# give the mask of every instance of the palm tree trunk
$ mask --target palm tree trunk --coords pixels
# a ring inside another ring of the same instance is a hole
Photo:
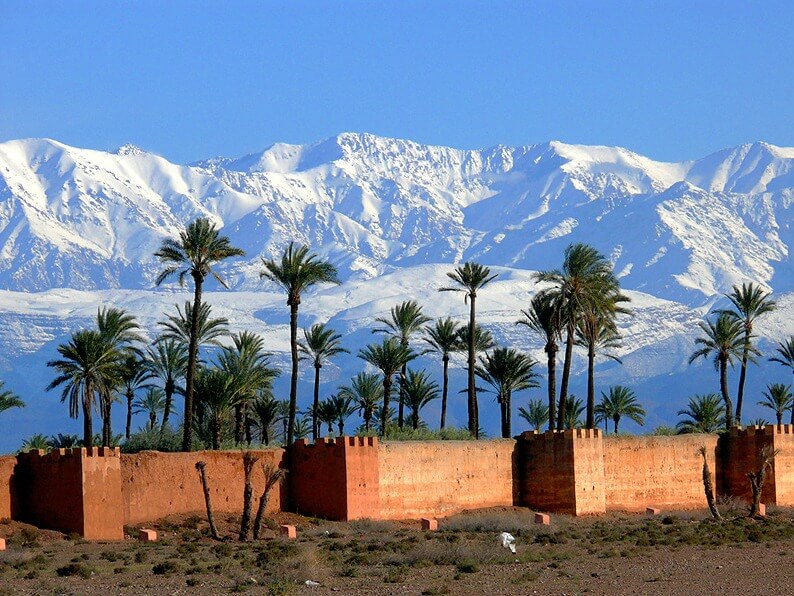
[[[92,408],[93,394],[93,387],[90,382],[86,382],[83,389],[83,396],[82,405],[84,421],[84,432],[83,445],[89,448],[93,446]]]
[[[475,438],[479,438],[479,428],[475,384],[475,333],[476,325],[475,296],[473,293],[469,295],[470,301],[470,316],[469,325],[467,373],[468,413],[469,417],[468,422],[469,431]]]
[[[252,478],[253,468],[258,459],[252,452],[248,451],[243,455],[244,482],[243,507],[239,537],[239,541],[247,541],[251,527],[251,514],[253,506],[253,491]]]
[[[312,413],[312,438],[314,443],[318,442],[320,427],[318,419],[319,397],[320,371],[320,365],[316,361],[315,366],[314,391]]]
[[[590,341],[588,347],[588,378],[587,401],[586,423],[585,428],[592,429],[595,427],[594,416],[595,401],[594,388],[594,371],[595,347],[592,341]]]
[[[512,397],[511,392],[507,391],[504,399],[505,415],[505,427],[506,431],[503,435],[503,438],[510,438],[512,433],[512,403],[511,405]]]
[[[388,421],[388,413],[391,388],[391,374],[384,374],[384,395],[383,410],[381,418],[381,429],[380,433],[381,437],[385,436],[386,429]]]
[[[211,429],[213,448],[215,450],[219,450],[220,446],[220,432],[221,422],[214,415],[210,422]]]
[[[782,425],[783,412],[781,411],[776,413],[777,423],[779,430]]]
[[[398,426],[401,430],[404,425],[404,417],[405,395],[404,387],[406,379],[407,363],[404,363],[401,368],[399,382],[399,394],[398,417]]]
[[[165,403],[162,422],[161,427],[161,432],[166,428],[171,410],[174,390],[174,382],[170,380],[167,380],[164,387],[165,397]]]
[[[103,441],[103,446],[110,446],[112,433],[111,424],[111,406],[112,402],[109,392],[102,401],[103,425],[102,437]]]
[[[253,422],[251,418],[250,411],[246,408],[244,415],[244,419],[245,439],[248,446],[252,445],[253,439],[253,429],[252,431]]]
[[[567,332],[563,372],[561,383],[558,414],[557,421],[557,426],[560,430],[565,428],[565,418],[567,401],[567,397],[574,339],[574,330],[573,325],[568,325]]]
[[[746,378],[747,365],[749,356],[747,348],[746,346],[743,351],[739,382],[737,393],[736,416],[736,421],[737,425],[741,425],[741,419],[743,400],[744,390]],[[745,342],[749,342],[749,333],[745,331]]]
[[[733,414],[733,405],[729,393],[727,379],[727,358],[720,358],[720,382],[723,399],[725,403],[725,411],[726,427],[729,429],[735,427],[735,422]]]
[[[440,429],[443,430],[446,424],[446,415],[448,392],[448,386],[449,382],[448,375],[448,368],[449,356],[445,354],[442,358],[443,366],[443,377],[442,400],[441,410]]]
[[[129,439],[131,435],[132,409],[132,406],[134,394],[130,391],[127,391],[126,395],[127,401],[127,407],[126,424],[125,435],[126,439]]]
[[[617,436],[618,432],[618,429],[620,417],[619,415],[615,415],[613,418],[614,424],[614,432]]]
[[[156,425],[156,412],[151,412],[149,416],[149,425],[150,431],[154,429]]]
[[[191,315],[191,329],[189,341],[184,407],[184,415],[182,452],[189,452],[192,447],[193,416],[194,398],[193,392],[198,353],[198,325],[199,313],[201,305],[203,277],[195,271],[193,275],[194,283],[194,294],[193,307]]]
[[[243,441],[243,407],[242,403],[239,403],[234,406],[234,418],[235,422],[234,429],[235,440],[235,444],[240,445]]]
[[[297,342],[298,320],[298,304],[295,300],[290,300],[290,335],[292,368],[291,372],[289,413],[286,446],[290,446],[293,442],[295,425],[297,398],[298,364],[298,349]]]
[[[549,413],[549,430],[554,432],[556,419],[556,359],[557,347],[556,343],[549,342],[546,346],[548,375],[548,391]]]
[[[211,500],[210,490],[206,474],[206,464],[203,460],[196,463],[196,467],[200,474],[200,478],[202,485],[204,495],[207,514],[211,535],[214,539],[219,540],[220,538],[215,525],[214,516]]]

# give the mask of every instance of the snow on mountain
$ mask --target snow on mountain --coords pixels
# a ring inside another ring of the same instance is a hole
[[[302,311],[302,324],[329,319],[344,330],[354,352],[371,338],[367,324],[407,297],[422,300],[432,315],[464,313],[455,297],[436,293],[452,263],[472,259],[500,269],[500,276],[481,303],[483,321],[503,340],[542,356],[541,345],[512,324],[535,288],[530,271],[558,267],[566,245],[579,240],[594,245],[613,261],[623,285],[633,296],[636,315],[624,323],[624,365],[599,364],[599,380],[628,383],[658,392],[675,391],[672,399],[650,398],[653,419],[671,421],[689,389],[703,392],[712,375],[709,366],[685,367],[700,317],[734,284],[752,279],[773,289],[785,305],[764,341],[768,347],[794,329],[794,282],[788,253],[793,243],[791,206],[794,202],[794,150],[755,142],[682,163],[662,163],[621,148],[548,143],[516,148],[499,146],[477,151],[425,145],[366,134],[345,133],[310,145],[276,144],[261,152],[237,158],[220,157],[182,166],[128,144],[112,153],[75,148],[43,138],[0,142],[0,365],[9,381],[39,394],[48,381],[44,362],[70,331],[89,322],[99,304],[118,303],[152,323],[179,298],[168,290],[151,291],[159,267],[153,255],[163,238],[175,236],[184,223],[200,215],[212,218],[248,256],[222,265],[235,293],[210,294],[235,325],[265,332],[279,358],[285,358],[286,320],[282,298],[260,280],[260,256],[276,256],[290,240],[306,243],[338,265],[344,284],[319,291]],[[339,379],[361,367],[353,355],[338,366]],[[37,367],[41,379],[18,373],[22,364]],[[35,407],[5,416],[34,417],[42,412]],[[763,375],[776,375],[776,369],[765,366]],[[58,400],[47,394],[43,404]]]

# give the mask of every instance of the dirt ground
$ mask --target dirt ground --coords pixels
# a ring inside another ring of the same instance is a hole
[[[263,539],[242,543],[237,540],[239,517],[219,515],[220,542],[209,538],[206,521],[197,515],[166,519],[152,525],[160,533],[157,543],[141,543],[131,538],[115,543],[93,543],[9,521],[0,521],[0,535],[8,540],[8,549],[0,554],[0,594],[164,594],[245,592],[263,594],[650,594],[740,593],[787,594],[794,592],[794,510],[770,510],[764,520],[748,520],[740,507],[725,507],[725,520],[716,523],[701,512],[666,513],[653,517],[613,513],[596,519],[553,516],[551,526],[534,525],[532,512],[519,508],[499,508],[468,512],[439,521],[439,531],[423,532],[418,522],[331,522],[284,513],[269,521]],[[283,539],[277,531],[280,523],[292,523],[298,527],[298,540]],[[503,530],[516,537],[516,554],[502,547],[498,537]],[[138,528],[127,528],[132,536]]]

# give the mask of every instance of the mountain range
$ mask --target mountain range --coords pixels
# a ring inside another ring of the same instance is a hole
[[[367,134],[346,133],[309,145],[276,144],[261,152],[237,158],[217,157],[182,166],[128,144],[114,152],[75,148],[45,138],[0,142],[0,364],[3,378],[30,403],[24,411],[3,413],[4,422],[19,421],[0,449],[15,449],[21,436],[66,428],[66,408],[57,404],[58,395],[42,392],[52,376],[44,364],[71,330],[89,323],[99,304],[118,304],[139,315],[152,333],[163,312],[185,298],[175,287],[153,288],[159,266],[153,255],[164,237],[175,236],[185,223],[201,215],[211,218],[247,256],[222,266],[233,292],[210,294],[212,302],[237,325],[265,332],[277,359],[286,361],[286,313],[283,297],[260,279],[261,257],[276,257],[290,240],[304,243],[338,265],[342,286],[319,289],[304,300],[301,325],[329,320],[345,333],[352,354],[329,369],[327,393],[362,367],[354,353],[371,339],[367,325],[402,299],[416,298],[435,316],[466,314],[462,298],[437,292],[453,265],[470,259],[494,267],[501,275],[478,302],[483,322],[499,339],[543,357],[540,341],[512,324],[536,288],[531,272],[560,266],[566,245],[586,241],[608,257],[633,301],[634,315],[620,323],[626,340],[620,354],[624,364],[600,363],[599,386],[619,382],[633,385],[649,410],[648,424],[671,423],[691,393],[717,391],[716,376],[709,363],[687,366],[701,318],[736,284],[751,280],[773,290],[782,307],[758,324],[762,349],[769,353],[777,341],[794,332],[794,276],[791,269],[794,150],[759,142],[726,149],[700,159],[677,163],[659,162],[621,148],[551,142],[522,147],[498,146],[478,151],[426,145]],[[784,369],[763,362],[750,370],[748,396],[753,404],[768,381],[789,381]],[[465,408],[461,403],[452,410],[460,424]],[[300,387],[308,401],[310,374]]]

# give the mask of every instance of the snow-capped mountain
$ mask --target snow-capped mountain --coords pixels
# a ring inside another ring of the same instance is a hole
[[[658,375],[679,377],[691,349],[695,323],[733,284],[751,280],[772,288],[788,305],[794,279],[789,258],[794,190],[794,150],[756,142],[683,163],[658,162],[621,148],[550,143],[514,148],[499,146],[479,151],[454,149],[362,134],[345,133],[310,145],[275,144],[262,152],[237,158],[219,157],[183,166],[129,145],[113,153],[75,148],[51,140],[31,139],[0,143],[0,291],[0,348],[10,384],[20,361],[36,362],[42,379],[23,381],[39,391],[46,383],[45,361],[70,330],[87,322],[98,300],[125,304],[153,324],[162,311],[151,310],[175,299],[166,291],[152,292],[158,265],[153,255],[163,238],[176,235],[184,223],[200,215],[211,217],[248,256],[225,265],[224,272],[242,303],[269,332],[279,352],[283,325],[282,300],[259,280],[260,256],[276,256],[290,240],[306,243],[338,265],[344,283],[340,288],[319,290],[315,299],[324,305],[317,312],[305,308],[305,322],[332,318],[363,343],[369,332],[356,335],[360,322],[384,315],[395,302],[409,298],[426,299],[439,313],[463,314],[463,304],[438,299],[437,291],[450,264],[470,260],[504,269],[501,282],[481,304],[483,320],[503,339],[532,350],[540,348],[511,324],[534,288],[529,271],[558,267],[565,246],[578,240],[592,244],[612,260],[624,286],[635,299],[637,316],[623,324],[628,340],[623,367],[602,366],[600,377],[658,387]],[[760,329],[771,343],[794,331],[792,317],[782,311],[776,314],[777,328]],[[658,415],[667,420],[686,398],[678,396]],[[342,377],[360,364],[352,357],[342,367]],[[233,324],[246,318],[232,309]]]

